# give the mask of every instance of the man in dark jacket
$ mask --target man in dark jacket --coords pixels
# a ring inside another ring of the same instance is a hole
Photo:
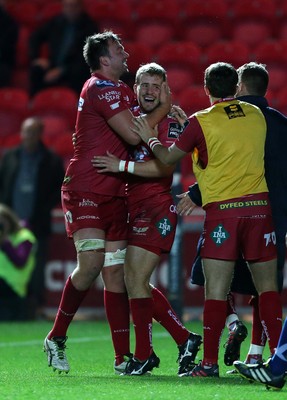
[[[1,26],[0,35],[0,87],[6,86],[10,84],[13,71],[15,66],[16,56],[16,49],[19,31],[19,28],[16,22],[8,13],[5,8],[5,0],[0,0],[0,28]]]
[[[4,154],[0,164],[0,201],[10,207],[28,226],[32,230],[36,237],[38,242],[38,250],[36,256],[36,267],[31,280],[30,291],[31,302],[35,307],[40,309],[43,305],[44,301],[44,271],[48,253],[48,240],[51,233],[52,211],[61,202],[61,186],[64,175],[64,166],[61,158],[45,146],[41,139],[42,132],[44,127],[41,119],[35,117],[31,117],[23,121],[20,134],[21,136],[21,144],[19,147],[9,150]]]
[[[84,10],[82,0],[62,0],[63,9],[61,14],[53,17],[35,31],[30,38],[29,47],[31,64],[30,73],[30,93],[32,96],[41,89],[52,86],[59,85],[67,86],[79,93],[85,80],[90,77],[90,72],[81,54],[86,37],[98,32],[97,24],[91,18]],[[43,46],[45,45],[47,54],[43,56]]]

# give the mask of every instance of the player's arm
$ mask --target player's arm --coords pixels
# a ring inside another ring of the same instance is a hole
[[[111,128],[116,132],[128,143],[132,145],[137,145],[141,140],[137,133],[131,130],[131,126],[133,125],[134,117],[130,110],[127,109],[120,112],[112,117],[107,121]],[[148,126],[153,128],[169,113],[171,106],[171,97],[169,89],[165,82],[164,84],[163,82],[161,90],[160,102],[158,106],[151,112],[140,117],[147,122]]]
[[[108,152],[107,151],[107,156],[95,156],[91,161],[94,167],[97,168],[99,173],[103,173],[112,172],[114,173],[123,172],[131,173],[138,176],[149,178],[153,178],[171,176],[175,168],[175,165],[167,166],[163,164],[158,160],[150,160],[146,162],[137,162],[125,160],[121,160],[115,156]]]
[[[138,134],[145,143],[147,143],[150,148],[153,152],[156,157],[163,163],[168,165],[172,165],[185,156],[187,153],[179,149],[174,143],[168,148],[162,145],[160,141],[156,138],[156,131],[152,128],[149,125],[145,119],[141,117],[135,118],[133,127],[131,127],[132,131]]]

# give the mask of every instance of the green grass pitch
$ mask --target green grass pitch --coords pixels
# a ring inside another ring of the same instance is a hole
[[[250,400],[281,399],[286,397],[287,386],[280,391],[268,390],[262,385],[256,383],[252,384],[238,376],[225,374],[228,369],[223,363],[223,345],[227,337],[227,330],[224,331],[220,348],[220,378],[178,378],[177,373],[177,347],[173,340],[160,325],[154,323],[153,336],[154,348],[161,361],[160,368],[153,370],[152,375],[136,377],[114,375],[113,364],[114,360],[109,328],[106,322],[100,321],[74,321],[68,330],[67,355],[71,369],[69,374],[60,374],[47,367],[47,360],[46,355],[43,351],[43,341],[53,322],[43,321],[37,322],[9,323],[0,323],[0,400],[7,400],[107,400],[174,400]],[[198,333],[202,333],[202,323],[195,321],[187,324],[188,328]],[[249,336],[242,345],[242,357],[244,357],[249,347]],[[133,326],[131,330],[132,350],[134,345],[133,334]],[[202,358],[202,348],[198,355],[198,360]],[[250,333],[250,324],[247,324]]]

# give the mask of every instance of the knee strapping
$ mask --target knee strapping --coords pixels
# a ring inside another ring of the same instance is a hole
[[[106,252],[105,254],[105,258],[104,267],[107,267],[120,264],[124,264],[125,259],[126,249],[121,249],[123,250],[118,249],[117,251],[113,252]]]
[[[103,249],[105,248],[105,240],[101,239],[81,239],[74,242],[77,253],[94,250]]]

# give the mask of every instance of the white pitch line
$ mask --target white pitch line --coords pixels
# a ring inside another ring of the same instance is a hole
[[[10,342],[0,342],[0,348],[9,347],[17,347],[41,345],[43,344],[43,340],[38,340]],[[69,339],[69,343],[80,343],[95,342],[105,340],[103,341],[111,340],[111,336],[109,335],[110,336],[93,337],[73,338]],[[157,338],[167,337],[170,335],[166,332],[161,332],[163,333],[154,333],[152,337]]]

